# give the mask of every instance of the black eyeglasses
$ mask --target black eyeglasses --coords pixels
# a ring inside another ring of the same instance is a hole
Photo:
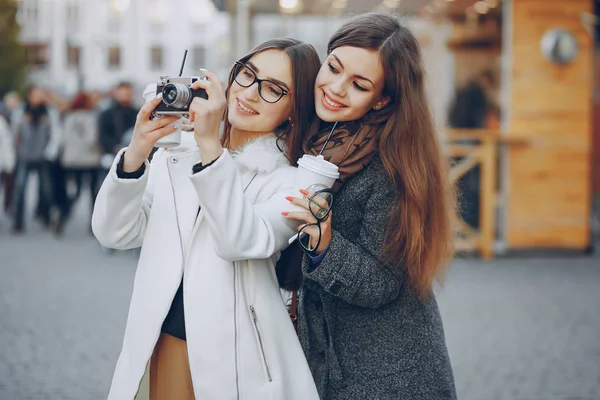
[[[327,188],[315,191],[308,199],[310,213],[317,219],[317,222],[304,225],[298,232],[298,240],[303,250],[312,256],[315,251],[319,247],[322,233],[320,225],[322,221],[326,220],[329,216],[333,202],[333,191]],[[311,236],[306,231],[309,227],[316,226],[318,230],[318,239],[315,245],[311,243]],[[311,192],[310,186],[307,191]]]
[[[291,95],[291,91],[284,88],[279,84],[270,80],[263,79],[259,79],[251,68],[245,64],[238,61],[234,64],[236,64],[235,82],[241,86],[247,88],[251,86],[255,83],[258,83],[258,91],[261,98],[269,103],[276,103],[284,96]]]

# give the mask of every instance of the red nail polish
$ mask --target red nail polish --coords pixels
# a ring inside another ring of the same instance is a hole
[[[282,212],[281,214],[284,216],[288,216],[289,214],[289,212]]]
[[[300,192],[301,193],[304,195],[308,195],[308,191],[303,189],[299,190]]]
[[[285,199],[291,202],[295,201],[293,200],[295,199],[291,196],[286,196]]]

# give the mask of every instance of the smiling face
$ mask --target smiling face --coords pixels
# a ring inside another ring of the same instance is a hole
[[[261,133],[271,133],[290,117],[293,103],[291,93],[293,87],[292,66],[289,57],[282,51],[275,49],[269,49],[254,55],[246,63],[246,68],[239,68],[238,75],[231,85],[228,98],[228,119],[233,129],[238,135],[246,133],[254,135]],[[259,94],[259,86],[256,82],[247,87],[243,87],[251,83],[254,76],[277,83],[277,87],[267,82],[262,82],[262,91],[263,97]],[[278,85],[289,93],[283,96],[275,103],[266,102],[263,98],[271,99],[278,97]],[[240,85],[238,81],[245,85]]]
[[[361,119],[371,108],[380,109],[390,100],[381,96],[384,86],[384,73],[378,52],[373,50],[347,46],[342,46],[333,50],[323,64],[316,79],[315,86],[315,96],[316,112],[321,120],[329,122],[338,121],[342,122]]]

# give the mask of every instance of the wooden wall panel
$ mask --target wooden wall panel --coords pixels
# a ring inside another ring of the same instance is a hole
[[[512,0],[513,30],[511,84],[510,134],[528,138],[529,145],[512,147],[509,152],[509,165],[506,236],[510,248],[537,248],[558,247],[584,249],[589,245],[591,128],[592,50],[591,38],[580,23],[580,13],[593,11],[593,0]],[[544,32],[555,27],[570,29],[579,41],[580,53],[576,60],[569,65],[561,66],[553,64],[544,58],[540,50],[540,41]]]

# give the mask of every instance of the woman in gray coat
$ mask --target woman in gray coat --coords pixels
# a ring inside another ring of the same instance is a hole
[[[442,323],[433,292],[434,281],[441,278],[452,253],[449,217],[451,204],[444,165],[425,93],[425,77],[418,43],[410,31],[389,15],[373,13],[361,16],[341,27],[329,41],[328,54],[315,82],[316,112],[322,122],[322,131],[306,143],[305,150],[313,155],[322,151],[326,159],[340,166],[340,177],[331,196],[304,191],[304,197],[288,198],[292,203],[306,207],[307,212],[284,213],[287,217],[303,221],[306,234],[299,242],[307,254],[302,263],[303,280],[300,293],[298,332],[322,399],[331,400],[420,399],[429,400],[456,399],[453,375],[446,347]],[[318,212],[309,212],[309,200]],[[322,201],[326,197],[332,197],[329,203]]]

